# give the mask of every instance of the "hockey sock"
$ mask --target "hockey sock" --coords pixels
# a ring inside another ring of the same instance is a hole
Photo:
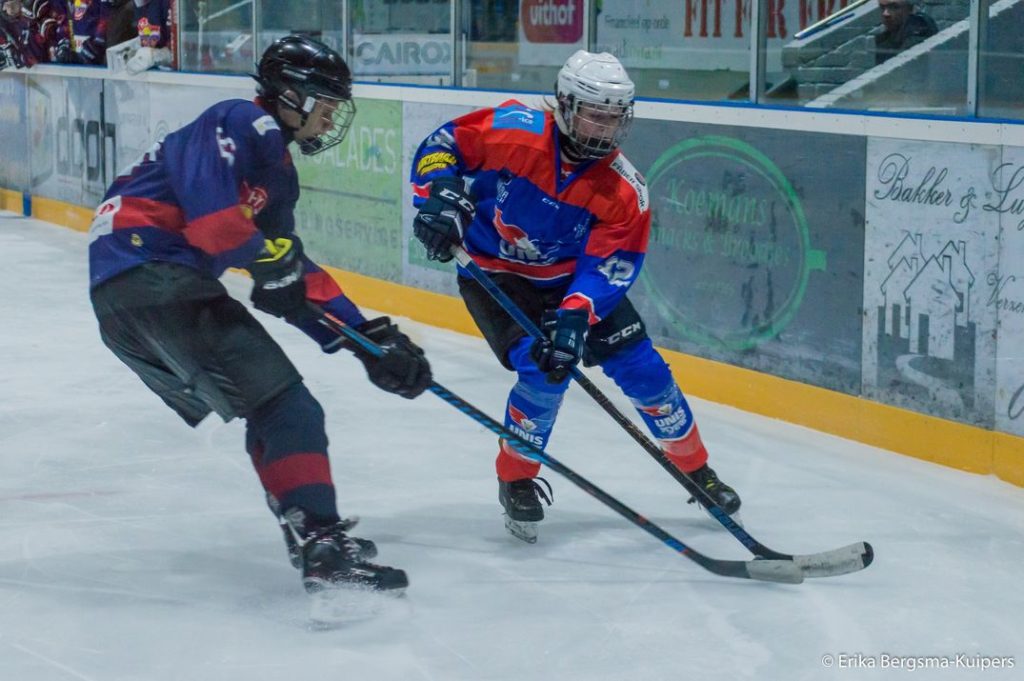
[[[617,353],[603,363],[602,368],[617,384],[630,399],[650,431],[660,442],[669,460],[684,473],[689,473],[701,467],[706,463],[708,456],[687,401],[675,382],[667,365],[654,348],[649,338],[644,340]]]
[[[510,360],[518,372],[519,380],[509,393],[504,425],[515,434],[539,448],[544,449],[552,431],[569,379],[556,384],[551,384],[529,356],[530,339],[524,337],[509,353]],[[509,481],[534,477],[539,473],[540,465],[519,453],[502,441],[496,463],[496,468],[499,479]]]
[[[335,493],[327,455],[327,439],[324,427],[324,413],[319,404],[302,383],[297,383],[251,413],[247,419],[246,445],[257,473],[265,489],[279,501],[281,510],[299,506],[320,523],[338,522]]]

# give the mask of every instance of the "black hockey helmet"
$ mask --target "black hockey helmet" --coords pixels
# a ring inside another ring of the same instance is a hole
[[[303,35],[289,35],[278,40],[268,47],[258,63],[255,77],[258,95],[269,102],[277,101],[298,113],[304,126],[318,101],[335,106],[332,116],[333,125],[330,130],[314,138],[298,141],[303,154],[315,154],[340,143],[347,133],[356,111],[352,98],[352,74],[343,58],[335,51],[321,42]]]

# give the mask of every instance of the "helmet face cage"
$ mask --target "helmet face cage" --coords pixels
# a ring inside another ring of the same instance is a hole
[[[314,112],[317,102],[321,103],[331,111],[330,116],[331,126],[327,131],[315,137],[298,141],[301,152],[305,155],[314,155],[341,143],[347,135],[357,110],[354,103],[351,99],[342,99],[324,94],[316,96],[307,96],[304,104],[301,109],[303,127]]]
[[[564,132],[569,141],[571,154],[584,159],[600,159],[612,152],[624,142],[632,125],[633,115],[633,102],[627,104],[613,103],[595,103],[582,100],[572,95],[567,95],[558,99],[559,111],[564,123]]]

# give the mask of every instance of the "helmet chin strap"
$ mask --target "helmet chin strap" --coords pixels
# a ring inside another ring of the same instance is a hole
[[[574,142],[566,135],[559,130],[558,136],[560,153],[563,159],[573,164],[580,164],[589,159],[581,155]]]

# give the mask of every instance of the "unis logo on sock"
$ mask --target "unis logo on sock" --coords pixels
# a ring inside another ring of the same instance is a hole
[[[509,430],[518,436],[536,446],[543,447],[543,438],[532,433],[537,429],[537,425],[520,410],[513,405],[509,405],[509,419],[511,422],[508,426]]]

